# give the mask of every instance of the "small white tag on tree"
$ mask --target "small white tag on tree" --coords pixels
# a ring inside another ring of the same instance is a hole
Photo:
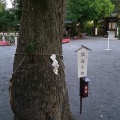
[[[56,55],[54,54],[51,56],[50,57],[53,61],[52,66],[54,67],[53,72],[54,70],[54,73],[58,75],[58,67],[59,69],[58,61],[56,59]]]

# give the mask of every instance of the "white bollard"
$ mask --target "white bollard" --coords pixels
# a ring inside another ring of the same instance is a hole
[[[15,36],[14,38],[15,42],[15,45],[17,45],[17,41],[18,37]]]
[[[16,36],[19,36],[18,32],[17,34],[16,32]]]
[[[3,42],[5,42],[5,36],[3,36],[2,39]]]
[[[98,35],[98,28],[95,28],[95,35]]]
[[[3,35],[2,31],[1,33],[0,33],[2,37]]]
[[[12,33],[13,36],[15,36],[15,33]]]
[[[7,33],[4,33],[5,36],[7,36]]]
[[[108,34],[108,40],[107,49],[104,50],[111,50],[110,47],[110,32],[108,31],[107,30]]]
[[[117,37],[118,35],[118,27],[117,29]]]

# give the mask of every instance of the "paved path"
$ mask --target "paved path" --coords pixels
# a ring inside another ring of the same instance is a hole
[[[120,41],[118,40],[110,40],[110,45],[111,51],[104,51],[107,47],[107,39],[98,38],[94,37],[85,37],[79,40],[73,40],[69,43],[63,44],[63,50],[65,66],[66,78],[68,89],[71,108],[72,111],[75,116],[76,120],[119,120],[120,116],[120,89],[119,91],[120,85]],[[8,46],[4,47],[0,46],[0,109],[0,120],[13,120],[13,115],[10,107],[9,100],[9,94],[8,87],[10,76],[11,78],[13,60],[13,56],[15,52],[15,46]],[[83,99],[83,112],[81,116],[80,117],[79,110],[79,81],[77,77],[77,55],[74,51],[81,47],[81,45],[84,45],[88,47],[93,50],[89,52],[88,71],[88,77],[91,81],[89,84],[89,97]]]
[[[15,52],[16,47],[14,46],[0,46],[0,120],[13,120],[13,117],[12,112],[10,107],[9,98],[9,92],[8,88],[9,84],[9,81],[11,77],[12,71],[13,60],[13,56]]]
[[[77,119],[78,120],[119,120],[120,118],[120,67],[120,41],[118,40],[110,40],[110,45],[111,51],[105,51],[104,49],[108,48],[107,47],[107,39],[97,38],[92,37],[90,38],[87,37],[82,40],[75,40],[63,45],[65,63],[66,67],[66,78],[68,85],[69,94],[70,98],[71,109],[72,111],[75,115]],[[79,105],[79,81],[77,77],[77,56],[75,52],[76,49],[80,48],[81,45],[84,45],[92,49],[92,52],[89,52],[88,69],[88,77],[91,81],[89,85],[89,97],[83,99],[83,112],[82,116],[80,116]]]

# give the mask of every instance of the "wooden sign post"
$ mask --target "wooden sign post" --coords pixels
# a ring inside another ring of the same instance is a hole
[[[88,82],[90,81],[87,77],[86,79],[87,75],[87,70],[88,58],[88,54],[89,50],[92,51],[92,50],[87,47],[83,45],[81,45],[83,46],[74,52],[77,52],[78,56],[78,77],[80,80],[80,114],[82,114],[82,98],[88,97]]]

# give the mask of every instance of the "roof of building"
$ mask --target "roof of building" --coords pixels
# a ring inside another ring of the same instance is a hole
[[[84,48],[88,50],[93,51],[91,49],[83,45],[80,46],[83,46],[75,51],[76,52],[78,51],[82,48]]]

